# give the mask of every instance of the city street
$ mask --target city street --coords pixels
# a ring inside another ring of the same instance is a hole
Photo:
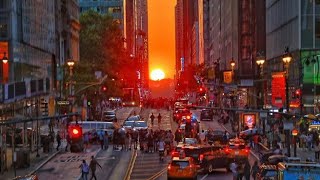
[[[127,168],[131,153],[122,151],[113,151],[111,146],[106,150],[101,150],[100,145],[96,144],[97,145],[91,145],[85,150],[87,151],[82,153],[78,153],[64,152],[63,150],[52,159],[43,166],[37,172],[39,179],[45,179],[49,180],[64,179],[66,180],[71,179],[79,179],[81,172],[79,167],[83,159],[88,163],[90,162],[92,156],[96,157],[97,161],[102,166],[102,170],[98,169],[96,174],[99,179],[109,179],[105,177],[113,176],[109,178],[112,179],[121,179],[124,177],[124,173],[126,173],[122,170]],[[138,115],[141,108],[135,107],[127,107],[116,110],[116,116],[120,125],[129,115],[134,113],[134,110]]]

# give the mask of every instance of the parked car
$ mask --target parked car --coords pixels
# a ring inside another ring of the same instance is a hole
[[[109,122],[116,122],[117,120],[115,111],[105,111],[103,114],[103,120]]]

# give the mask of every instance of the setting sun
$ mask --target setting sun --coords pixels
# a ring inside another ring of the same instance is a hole
[[[151,80],[157,81],[155,80],[160,80],[164,79],[165,75],[165,73],[160,69],[156,69],[152,71],[151,74]]]

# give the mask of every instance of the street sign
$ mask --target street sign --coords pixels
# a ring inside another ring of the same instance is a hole
[[[70,103],[70,101],[57,101],[57,104],[60,105],[69,105]]]

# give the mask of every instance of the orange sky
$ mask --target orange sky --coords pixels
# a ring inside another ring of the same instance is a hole
[[[174,78],[175,68],[175,28],[174,7],[176,3],[176,0],[148,0],[148,26],[149,50],[149,68],[150,72],[155,69],[162,69],[165,73],[167,78]]]

